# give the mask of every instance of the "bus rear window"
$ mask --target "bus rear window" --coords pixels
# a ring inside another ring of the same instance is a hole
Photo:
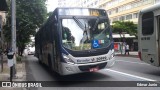
[[[153,12],[146,12],[148,13],[144,13],[142,17],[142,34],[145,35],[149,35],[153,34],[154,28],[154,20],[153,16],[154,18]]]

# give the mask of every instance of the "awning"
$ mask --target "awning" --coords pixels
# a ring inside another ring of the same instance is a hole
[[[0,0],[0,11],[7,11],[8,10],[8,6],[7,5],[6,0]]]
[[[133,34],[132,36],[128,34],[122,34],[121,37],[130,38],[135,38],[135,36]],[[120,34],[113,34],[113,36],[112,34],[113,38],[120,38]]]

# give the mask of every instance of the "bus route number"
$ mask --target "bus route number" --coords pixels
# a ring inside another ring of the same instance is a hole
[[[98,11],[94,10],[91,10],[90,13],[91,16],[99,16],[100,15]]]

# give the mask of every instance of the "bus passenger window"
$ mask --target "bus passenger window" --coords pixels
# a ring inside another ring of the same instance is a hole
[[[142,34],[145,35],[149,35],[153,34],[154,30],[154,20],[153,16],[154,18],[153,12],[146,12],[148,13],[144,13],[142,17]]]

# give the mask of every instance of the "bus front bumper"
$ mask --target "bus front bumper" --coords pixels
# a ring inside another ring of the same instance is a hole
[[[60,72],[61,70],[60,74],[63,75],[67,75],[80,73],[87,72],[93,72],[89,69],[96,68],[98,69],[96,70],[92,70],[95,71],[100,70],[105,68],[109,68],[113,66],[115,62],[114,56],[111,60],[109,60],[101,62],[92,63],[82,64],[75,64],[61,63],[61,68]]]

